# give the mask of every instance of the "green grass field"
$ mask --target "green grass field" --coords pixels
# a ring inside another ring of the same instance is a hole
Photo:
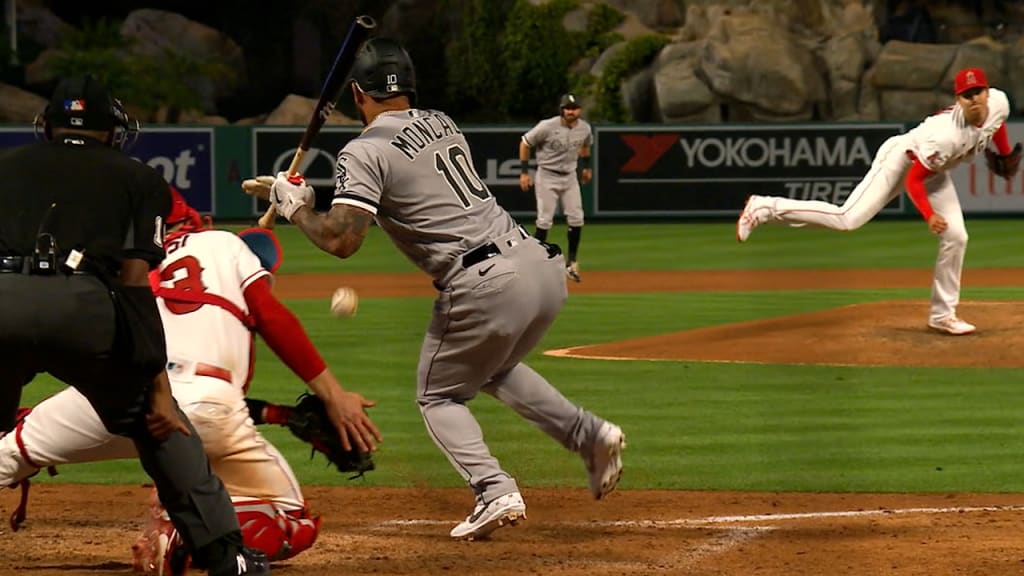
[[[1022,370],[827,367],[560,359],[540,356],[540,350],[651,335],[819,309],[863,301],[928,297],[928,285],[912,290],[862,290],[573,295],[540,348],[527,360],[570,398],[623,426],[629,441],[621,489],[667,489],[908,492],[1021,492],[1024,445],[1024,380]],[[931,268],[937,246],[921,222],[916,221],[876,221],[853,233],[761,227],[745,245],[735,243],[733,223],[595,223],[585,227],[580,259],[584,272],[596,270],[638,270]],[[362,299],[357,317],[343,321],[329,317],[326,301],[287,301],[344,384],[380,402],[371,413],[385,435],[376,470],[357,482],[383,486],[460,486],[461,480],[428,438],[414,401],[415,371],[421,336],[430,314],[431,298]],[[582,463],[491,398],[483,396],[471,403],[493,451],[524,486],[585,486]],[[359,254],[344,262],[318,252],[289,226],[278,228],[287,259],[279,273],[410,271],[414,270],[375,228]],[[971,220],[966,268],[1020,267],[1022,220]],[[252,396],[290,402],[304,386],[260,343]],[[284,451],[304,484],[343,484],[348,482],[281,429],[264,427],[266,435]],[[137,483],[147,481],[136,461],[65,466],[55,482]],[[1024,288],[964,288],[963,299],[1021,298]],[[32,402],[60,386],[42,377],[26,389],[23,403]],[[564,228],[556,227],[550,239],[564,242]]]

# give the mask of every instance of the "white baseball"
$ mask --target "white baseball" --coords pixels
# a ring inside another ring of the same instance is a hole
[[[335,317],[344,318],[350,317],[355,315],[358,307],[358,297],[356,291],[352,288],[348,286],[343,286],[336,289],[332,296],[330,310]]]

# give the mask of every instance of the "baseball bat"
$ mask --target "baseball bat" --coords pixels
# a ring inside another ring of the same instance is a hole
[[[298,173],[303,158],[317,135],[332,112],[341,94],[359,48],[377,25],[370,15],[361,15],[356,17],[350,26],[344,40],[326,77],[317,102],[287,172],[289,176]],[[259,227],[272,229],[276,221],[276,211],[272,202],[258,221]]]

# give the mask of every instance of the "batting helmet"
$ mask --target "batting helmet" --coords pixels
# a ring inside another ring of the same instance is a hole
[[[407,52],[397,41],[387,38],[377,37],[366,41],[357,54],[352,68],[351,77],[362,92],[378,99],[385,99],[405,93],[410,98],[410,103],[415,104],[416,94],[416,83],[414,66]]]
[[[560,109],[569,108],[580,108],[579,98],[573,93],[566,93],[561,96],[559,105]]]

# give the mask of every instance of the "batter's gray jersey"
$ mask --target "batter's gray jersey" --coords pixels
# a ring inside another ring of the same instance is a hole
[[[504,471],[485,445],[480,427],[465,404],[482,390],[493,395],[570,449],[580,453],[591,447],[603,421],[575,405],[521,361],[541,339],[566,300],[565,261],[556,249],[532,239],[496,201],[475,171],[467,142],[455,123],[442,112],[412,109],[379,114],[359,137],[347,144],[339,154],[334,204],[347,204],[369,211],[401,251],[434,279],[439,292],[421,349],[417,372],[417,401],[431,437],[484,503],[518,490],[514,477]]]
[[[468,145],[462,133],[451,118],[439,111],[411,109],[380,114],[358,137],[347,144],[339,154],[336,169],[336,190],[332,204],[351,204],[373,213],[378,223],[399,249],[418,267],[436,279],[442,278],[459,255],[494,238],[500,237],[517,228],[516,222],[497,202],[475,170]]]
[[[563,124],[561,115],[540,121],[522,137],[523,141],[535,151],[538,167],[564,174],[575,173],[580,147],[592,145],[592,135],[591,126],[585,120],[579,119],[571,129]]]

